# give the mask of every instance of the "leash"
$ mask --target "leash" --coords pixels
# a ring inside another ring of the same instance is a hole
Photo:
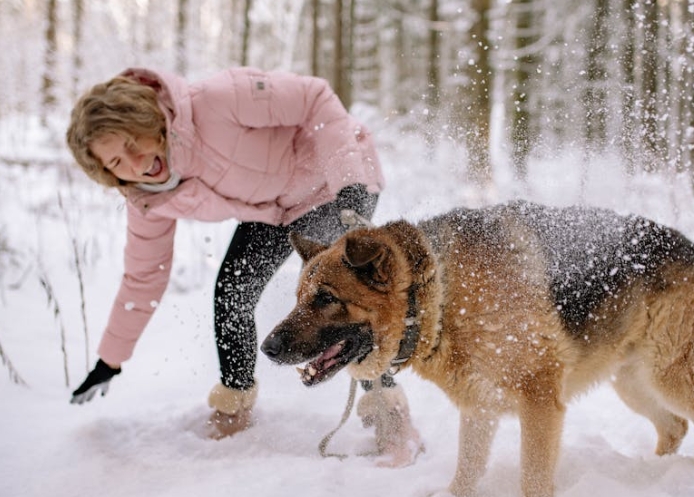
[[[318,447],[320,455],[325,458],[332,457],[336,457],[341,460],[347,458],[348,454],[328,453],[327,451],[327,447],[332,438],[347,421],[353,408],[356,394],[356,387],[357,381],[353,378],[351,378],[347,403],[341,419],[338,425],[322,439]]]
[[[349,456],[347,454],[329,453],[327,451],[328,445],[333,437],[342,427],[346,423],[350,416],[353,408],[356,395],[357,380],[351,378],[348,397],[346,406],[339,424],[322,439],[318,447],[320,455],[325,458],[332,457],[336,457],[341,460]],[[358,214],[353,210],[347,209],[340,210],[340,222],[350,230],[360,227],[372,227],[375,225],[371,221]]]

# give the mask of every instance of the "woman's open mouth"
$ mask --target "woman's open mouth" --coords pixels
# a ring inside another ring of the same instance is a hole
[[[143,175],[155,178],[161,174],[166,169],[160,157],[156,155],[151,166]]]

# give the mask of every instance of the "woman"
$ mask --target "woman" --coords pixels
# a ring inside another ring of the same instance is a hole
[[[174,75],[145,69],[129,69],[106,83],[96,85],[75,104],[66,140],[78,164],[95,182],[118,189],[127,200],[127,237],[123,278],[98,350],[99,362],[70,400],[79,404],[92,398],[100,390],[104,395],[111,379],[131,355],[168,283],[173,253],[176,218],[218,221],[235,218],[239,223],[220,268],[215,288],[214,322],[221,374],[208,399],[213,410],[208,423],[212,439],[228,436],[248,427],[258,390],[254,376],[257,349],[254,309],[267,282],[292,252],[287,236],[292,229],[327,244],[345,231],[339,220],[339,210],[349,208],[370,219],[385,181],[368,131],[347,112],[325,80],[288,73],[268,73],[249,68],[232,68],[193,85]],[[402,394],[386,408],[407,412],[406,400]],[[388,388],[390,399],[396,390]]]

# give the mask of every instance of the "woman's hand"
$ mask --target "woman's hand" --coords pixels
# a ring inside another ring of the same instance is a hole
[[[84,382],[72,393],[71,404],[82,404],[91,400],[100,389],[102,397],[107,393],[111,379],[116,375],[121,373],[121,367],[111,367],[100,358],[96,364],[95,368],[90,372]]]

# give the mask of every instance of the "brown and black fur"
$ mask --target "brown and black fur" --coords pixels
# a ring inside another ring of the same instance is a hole
[[[483,209],[461,209],[415,225],[401,220],[381,227],[353,229],[329,248],[295,236],[292,242],[305,262],[298,289],[296,306],[265,340],[262,349],[276,363],[310,362],[302,376],[307,386],[327,379],[343,366],[357,379],[375,379],[388,370],[399,351],[404,332],[414,322],[420,336],[415,351],[404,364],[440,387],[460,410],[459,452],[457,470],[448,490],[458,496],[471,494],[484,471],[499,416],[509,412],[519,415],[521,430],[521,484],[525,497],[551,497],[566,404],[574,396],[600,380],[610,380],[626,404],[652,421],[658,433],[657,454],[675,453],[687,431],[687,419],[694,419],[694,245],[679,232],[637,216],[620,216],[608,210],[578,207],[558,209],[519,201]]]

